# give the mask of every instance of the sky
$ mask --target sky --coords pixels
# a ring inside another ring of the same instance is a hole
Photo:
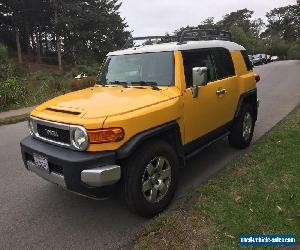
[[[123,3],[120,9],[120,14],[126,21],[129,26],[128,30],[133,31],[133,36],[163,35],[167,32],[172,33],[174,30],[188,25],[195,26],[199,24],[205,19],[209,17],[215,17],[215,21],[219,20],[226,14],[236,10],[246,8],[254,11],[254,17],[256,18],[260,17],[266,20],[265,13],[274,8],[285,6],[291,4],[295,4],[297,0],[122,0]]]

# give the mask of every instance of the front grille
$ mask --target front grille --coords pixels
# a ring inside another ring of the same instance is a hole
[[[51,140],[52,141],[58,142],[66,144],[70,144],[70,131],[68,130],[48,126],[37,123],[37,131],[40,137]]]

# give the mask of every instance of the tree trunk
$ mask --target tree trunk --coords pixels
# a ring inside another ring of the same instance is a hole
[[[36,35],[37,47],[36,45],[37,55],[37,59],[38,63],[41,63],[41,40],[40,35],[40,31],[38,28],[38,31]]]
[[[47,30],[44,35],[45,43],[45,49],[47,51],[43,54],[47,54],[49,50],[48,43],[48,35]]]
[[[61,52],[61,39],[59,35],[57,35],[57,47],[58,57],[58,61],[59,71],[62,71],[62,67]]]
[[[25,31],[24,38],[26,46],[26,53],[29,55],[31,52],[30,39],[29,30],[29,26],[27,22],[25,24]]]
[[[57,49],[58,63],[59,71],[62,71],[62,67],[61,52],[61,38],[57,31],[56,33]],[[55,3],[54,15],[55,19],[55,24],[57,27],[58,22],[57,7],[57,3]]]
[[[35,45],[34,37],[33,32],[33,31],[30,32],[30,36],[32,47],[32,51],[34,51],[36,46]]]
[[[18,61],[19,64],[22,64],[22,53],[20,43],[20,34],[18,30],[16,28],[16,43],[17,47]]]

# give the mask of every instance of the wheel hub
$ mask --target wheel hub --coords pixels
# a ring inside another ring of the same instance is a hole
[[[164,157],[160,156],[151,160],[148,165],[147,165],[142,178],[142,192],[146,200],[151,203],[156,203],[163,199],[169,189],[171,181],[171,167],[169,161]]]
[[[253,122],[251,114],[248,112],[246,112],[244,117],[243,124],[243,137],[245,140],[246,141],[250,138],[252,130]]]

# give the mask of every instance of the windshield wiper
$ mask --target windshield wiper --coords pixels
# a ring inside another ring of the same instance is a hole
[[[136,82],[131,82],[132,85],[136,85],[147,86],[151,86],[153,90],[161,90],[156,86],[158,85],[157,82],[148,82],[142,81],[138,81]]]
[[[112,84],[121,85],[125,88],[129,87],[128,86],[128,83],[124,81],[113,81],[115,82],[110,82],[107,84]]]

